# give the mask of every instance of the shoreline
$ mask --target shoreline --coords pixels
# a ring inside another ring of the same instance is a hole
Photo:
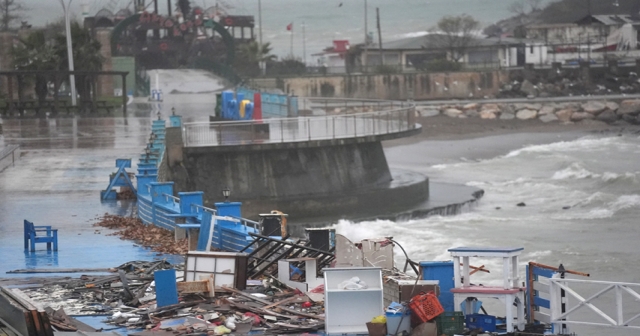
[[[635,134],[640,132],[640,126],[614,126],[595,122],[562,124],[558,123],[544,123],[538,120],[487,120],[476,118],[461,119],[440,115],[432,117],[418,117],[416,121],[423,125],[423,132],[412,137],[386,141],[383,145],[389,166],[404,169],[425,173],[430,166],[444,164],[491,159],[531,145],[540,145],[563,141],[572,141],[587,136],[600,136],[604,135],[619,136],[626,134]],[[437,176],[434,181],[447,182],[438,180]]]

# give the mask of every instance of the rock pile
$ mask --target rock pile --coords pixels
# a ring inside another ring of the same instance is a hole
[[[442,114],[454,118],[472,118],[508,120],[514,119],[527,120],[538,119],[544,123],[555,122],[578,122],[588,120],[603,122],[609,124],[627,124],[640,125],[640,100],[624,100],[619,104],[614,102],[600,101],[590,101],[582,103],[575,102],[565,103],[548,103],[542,104],[536,103],[499,104],[489,103],[485,104],[477,103],[472,103],[464,105],[450,105],[434,106],[422,105],[416,106],[416,116],[429,117]]]

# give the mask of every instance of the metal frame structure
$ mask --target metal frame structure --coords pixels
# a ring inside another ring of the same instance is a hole
[[[640,322],[640,314],[636,314],[629,318],[625,318],[625,309],[623,303],[623,299],[625,296],[632,302],[640,300],[640,283],[629,283],[571,279],[551,278],[549,283],[551,310],[551,322],[554,326],[554,330],[561,330],[562,324],[575,324],[610,327],[629,329],[640,329],[640,325],[630,325],[633,321]],[[601,297],[611,292],[615,293],[615,312],[605,312],[608,308],[595,306],[594,300]],[[575,313],[584,307],[588,308],[602,318],[607,322],[595,322],[591,319],[588,321],[581,321],[580,316]],[[585,297],[569,286],[572,285],[594,285],[604,287],[595,293]],[[571,298],[571,304],[568,304],[566,299],[562,299],[561,291]],[[562,304],[567,304],[567,306],[566,311],[562,312]]]

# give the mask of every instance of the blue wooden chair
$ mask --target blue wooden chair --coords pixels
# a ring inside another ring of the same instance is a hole
[[[47,250],[50,251],[53,243],[53,251],[58,251],[57,229],[54,229],[50,226],[36,226],[31,222],[24,220],[24,249],[28,250],[30,246],[30,251],[35,251],[35,243],[47,243]]]

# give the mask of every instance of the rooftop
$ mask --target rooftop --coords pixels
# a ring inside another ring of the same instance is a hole
[[[428,34],[420,36],[407,38],[383,43],[383,50],[422,50],[428,48],[441,48],[446,45],[447,34]],[[489,38],[475,37],[469,46],[476,47],[503,45],[518,45],[536,43],[541,41],[539,41],[528,39],[522,39],[509,37],[495,38],[496,37]],[[368,49],[379,49],[378,44],[372,44]]]

